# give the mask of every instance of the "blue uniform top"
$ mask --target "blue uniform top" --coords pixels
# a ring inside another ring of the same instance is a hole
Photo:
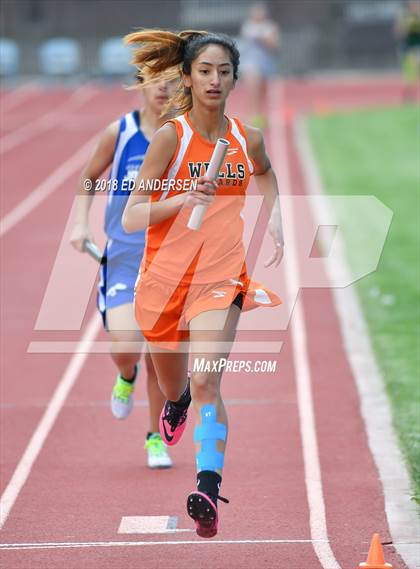
[[[120,120],[119,131],[116,143],[111,171],[109,178],[110,182],[108,199],[105,216],[105,231],[109,239],[144,247],[145,243],[145,231],[127,234],[122,226],[121,220],[130,192],[134,187],[134,183],[148,147],[149,143],[140,128],[140,118],[138,110],[126,114]]]

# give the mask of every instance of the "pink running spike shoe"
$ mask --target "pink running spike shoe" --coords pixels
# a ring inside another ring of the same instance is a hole
[[[230,502],[225,498],[218,496],[217,498],[198,491],[195,491],[190,494],[187,499],[187,510],[188,514],[195,522],[197,535],[204,538],[212,538],[217,534],[218,528],[218,518],[217,501],[218,499],[226,503]]]

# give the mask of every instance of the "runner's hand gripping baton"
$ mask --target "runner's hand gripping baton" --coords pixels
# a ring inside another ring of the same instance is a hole
[[[96,244],[91,241],[86,239],[83,244],[83,248],[84,252],[86,252],[94,259],[102,265],[106,263],[106,258]]]
[[[220,169],[222,166],[230,142],[222,138],[219,138],[214,149],[206,174],[208,178],[213,181],[217,179]],[[189,219],[187,226],[190,229],[195,230],[199,229],[206,211],[206,206],[202,205],[195,205]]]

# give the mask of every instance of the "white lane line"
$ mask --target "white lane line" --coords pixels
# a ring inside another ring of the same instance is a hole
[[[51,129],[67,118],[65,114],[75,110],[96,94],[96,90],[92,88],[84,86],[73,92],[68,99],[61,104],[50,111],[29,122],[27,122],[19,128],[7,134],[0,138],[0,155],[4,154],[46,130]]]
[[[415,567],[419,561],[420,525],[416,503],[411,498],[411,482],[392,423],[392,411],[384,388],[384,384],[371,343],[370,337],[355,287],[336,288],[335,284],[339,277],[350,281],[350,273],[345,244],[338,233],[336,237],[340,254],[334,257],[334,264],[326,257],[326,268],[332,287],[333,300],[339,319],[342,335],[361,403],[361,411],[367,432],[369,447],[378,469],[384,492],[386,514],[393,544],[408,567]],[[306,189],[311,195],[326,195],[302,116],[296,124],[294,134],[302,163]],[[328,200],[310,200],[315,219],[327,219]]]
[[[92,150],[94,144],[97,139],[96,133],[88,142],[83,145],[80,149],[57,168],[25,198],[13,209],[0,220],[0,238],[4,235],[18,223],[21,221],[34,209],[52,193],[56,190],[75,172],[79,170],[86,161]]]
[[[247,544],[251,545],[256,544],[314,544],[314,540],[291,540],[269,539],[263,540],[199,540],[159,541],[149,541],[105,542],[65,542],[29,543],[0,544],[0,550],[48,549],[83,548],[108,547],[130,547],[175,545],[222,545]]]
[[[49,433],[53,426],[57,417],[60,412],[69,393],[75,383],[79,373],[82,368],[89,353],[89,345],[97,335],[101,327],[101,320],[99,315],[96,311],[94,315],[90,320],[81,340],[86,348],[86,352],[74,355],[68,364],[66,369],[44,413],[33,434],[29,443],[16,468],[8,485],[0,498],[0,528],[2,528],[8,517],[25,483]]]
[[[293,354],[298,401],[300,427],[302,442],[306,486],[310,516],[310,529],[315,551],[322,566],[326,569],[341,569],[329,544],[324,500],[315,421],[310,369],[307,348],[304,308],[300,294],[295,305],[290,325],[292,338]],[[271,154],[279,176],[280,193],[291,194],[291,181],[287,153],[285,127],[281,114],[284,100],[283,85],[272,84],[270,91],[270,116]],[[300,278],[296,245],[298,236],[291,206],[288,212],[287,224],[289,228],[284,260],[287,288],[290,292],[299,289]]]
[[[41,87],[34,83],[28,83],[18,87],[7,93],[4,97],[0,102],[0,111],[3,115],[8,112],[12,109],[20,104],[26,99],[32,96],[41,92]]]

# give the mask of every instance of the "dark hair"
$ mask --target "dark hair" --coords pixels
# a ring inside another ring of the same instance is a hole
[[[145,83],[157,80],[173,80],[181,77],[181,72],[190,76],[192,63],[207,46],[216,44],[226,49],[229,53],[233,69],[233,75],[235,82],[238,77],[239,62],[240,56],[235,42],[229,37],[223,34],[218,34],[201,31],[189,30],[178,33],[162,30],[142,30],[128,35],[124,38],[125,44],[141,44],[134,52],[132,62],[140,70],[147,68],[147,79]],[[167,105],[176,108],[180,114],[192,109],[192,98],[190,89],[184,88],[182,83]]]
[[[235,82],[238,78],[238,74],[240,55],[235,42],[229,37],[223,34],[208,33],[207,35],[198,35],[189,39],[185,44],[182,69],[183,73],[190,75],[192,62],[196,59],[203,49],[209,45],[219,45],[224,48],[229,52],[231,61],[233,68],[233,75]]]

